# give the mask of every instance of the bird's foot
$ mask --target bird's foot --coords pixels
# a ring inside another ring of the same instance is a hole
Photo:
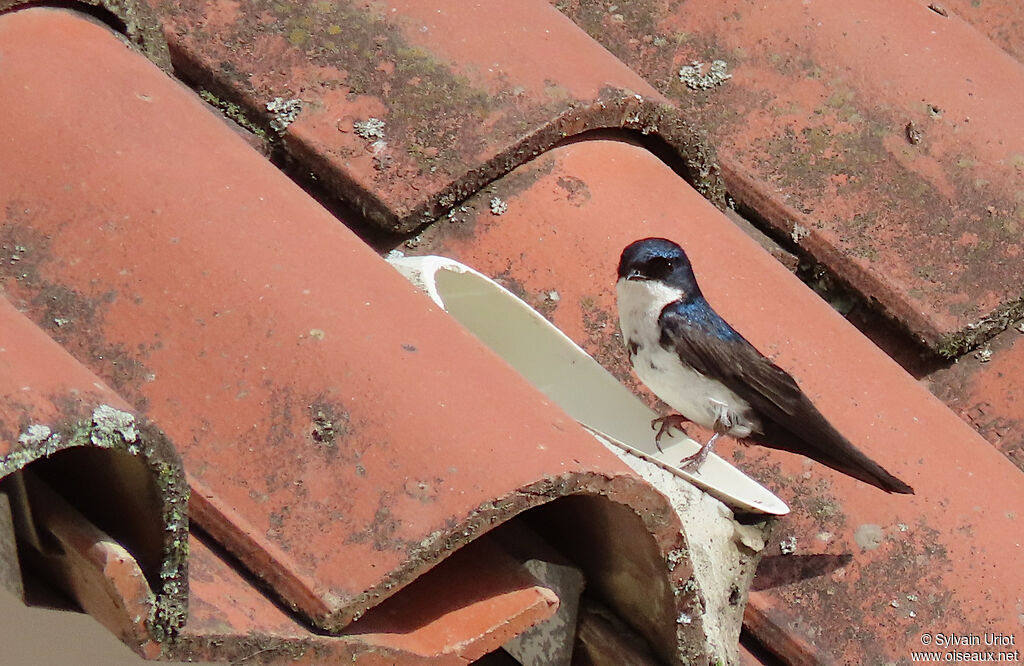
[[[678,465],[680,469],[684,469],[695,473],[699,472],[700,468],[713,450],[713,446],[720,434],[716,433],[709,440],[706,444],[702,445],[700,449],[693,455],[683,458]]]
[[[686,432],[682,425],[690,421],[680,414],[672,414],[656,418],[651,421],[651,427],[658,431],[655,437],[656,446],[659,452],[664,452],[659,441],[667,434],[671,434],[671,430],[674,428],[684,433]]]

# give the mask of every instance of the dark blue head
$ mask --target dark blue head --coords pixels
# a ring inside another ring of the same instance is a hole
[[[679,245],[669,240],[661,238],[648,238],[633,242],[623,250],[618,267],[618,277],[630,280],[659,280],[680,289],[686,294],[695,295],[700,293],[689,261],[685,253]]]

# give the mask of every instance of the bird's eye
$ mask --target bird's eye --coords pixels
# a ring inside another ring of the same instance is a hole
[[[671,274],[674,268],[674,264],[672,260],[667,258],[658,256],[651,259],[648,266],[648,271],[651,277],[656,278],[664,278]]]

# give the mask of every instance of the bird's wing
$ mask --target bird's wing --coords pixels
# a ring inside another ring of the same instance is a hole
[[[866,456],[834,428],[803,393],[793,378],[759,352],[704,302],[690,303],[678,302],[666,306],[659,318],[662,329],[661,344],[705,376],[719,381],[749,403],[761,422],[760,432],[751,438],[764,445],[805,455],[837,470],[890,492],[913,493],[913,489]]]
[[[705,303],[698,304],[676,303],[668,305],[662,312],[659,319],[662,332],[661,344],[706,377],[719,381],[748,402],[756,411],[787,426],[799,415],[806,400],[796,382],[790,375],[759,352]]]

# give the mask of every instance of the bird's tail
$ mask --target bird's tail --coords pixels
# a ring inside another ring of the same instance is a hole
[[[839,432],[812,406],[813,414],[805,423],[800,438],[781,428],[766,428],[767,432],[752,435],[751,439],[762,445],[803,455],[842,473],[874,486],[889,493],[914,494],[913,488],[887,471],[857,448]]]

